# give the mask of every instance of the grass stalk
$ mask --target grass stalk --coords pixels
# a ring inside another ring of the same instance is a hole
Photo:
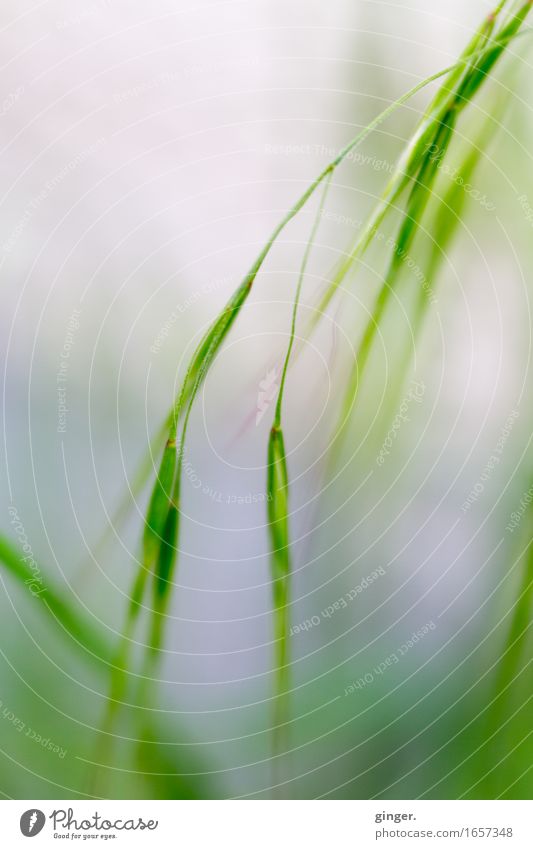
[[[289,480],[282,423],[282,414],[288,369],[295,340],[297,318],[303,284],[311,251],[315,240],[331,179],[331,173],[326,180],[318,209],[302,259],[293,306],[289,339],[283,365],[276,406],[268,443],[267,458],[267,478],[266,491],[270,496],[267,511],[270,545],[270,559],[273,602],[275,680],[273,722],[273,750],[275,758],[281,756],[289,714],[289,626],[291,565],[289,519]]]

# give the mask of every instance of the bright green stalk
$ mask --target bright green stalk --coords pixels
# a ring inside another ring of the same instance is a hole
[[[480,162],[482,151],[487,149],[486,140],[490,135],[490,128],[494,121],[493,117],[484,124],[475,141],[464,157],[462,162],[457,171],[457,180],[454,176],[451,185],[440,201],[431,228],[432,243],[425,273],[426,280],[432,281],[436,280],[439,268],[442,262],[462,220],[463,211],[469,198],[464,187],[469,184]],[[430,300],[425,290],[421,286],[417,299],[413,321],[413,335],[416,339],[425,319]]]
[[[271,554],[270,559],[273,597],[274,645],[276,680],[273,725],[275,755],[282,749],[281,742],[288,712],[289,668],[289,598],[291,567],[289,521],[289,483],[282,423],[282,410],[288,369],[294,344],[298,311],[303,283],[312,247],[314,243],[331,178],[325,184],[321,200],[304,253],[298,279],[293,307],[289,340],[283,366],[275,412],[268,443],[267,464],[268,522]]]
[[[288,649],[289,621],[289,586],[291,570],[290,555],[289,510],[289,483],[283,434],[280,428],[274,424],[271,430],[268,444],[267,467],[268,519],[271,553],[270,559],[273,600],[274,643],[275,649],[275,695],[273,725],[275,755],[279,752],[284,731],[283,727],[287,720],[287,707],[289,684],[289,653]]]
[[[439,202],[437,210],[431,225],[431,245],[424,271],[425,280],[434,290],[440,267],[444,260],[448,248],[457,232],[468,197],[464,187],[470,182],[480,162],[483,140],[487,138],[486,131],[490,122],[486,122],[476,141],[467,153],[457,171],[462,180],[461,184],[454,178],[452,184]],[[426,318],[431,300],[430,295],[422,284],[416,296],[411,324],[411,333],[399,366],[394,377],[387,408],[392,412],[396,409],[398,400],[403,388],[412,358],[413,348],[411,340],[419,338]]]
[[[532,0],[527,0],[511,18],[508,22],[489,44],[487,49],[481,53],[475,65],[473,73],[465,80],[457,96],[466,102],[470,100],[481,86],[508,45],[518,33],[532,7]]]
[[[131,642],[136,621],[139,615],[147,581],[150,574],[155,574],[160,555],[161,541],[165,532],[176,468],[176,441],[169,438],[164,449],[159,471],[148,508],[143,537],[142,554],[142,562],[133,586],[127,611],[124,629],[118,648],[110,684],[110,690],[104,726],[110,728],[115,714],[122,700],[126,688]]]
[[[114,510],[107,523],[96,542],[91,548],[92,554],[90,558],[80,566],[80,574],[90,570],[96,560],[98,560],[112,536],[126,520],[137,500],[141,495],[151,476],[153,469],[153,457],[158,456],[165,443],[171,420],[170,414],[161,425],[149,442],[149,447],[145,455],[141,458],[128,487],[125,493]],[[76,575],[73,581],[76,582]]]
[[[367,323],[357,350],[355,365],[351,370],[341,409],[340,421],[333,444],[332,463],[334,463],[342,445],[343,436],[347,433],[347,426],[356,398],[361,379],[365,369],[376,334],[394,290],[395,283],[422,219],[438,170],[438,161],[427,154],[420,168],[418,179],[412,188],[384,281],[380,289],[372,314]],[[453,112],[449,112],[448,123],[441,123],[434,138],[439,150],[445,151],[451,138],[454,118]]]

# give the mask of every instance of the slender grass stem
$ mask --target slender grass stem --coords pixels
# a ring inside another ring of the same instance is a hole
[[[326,180],[320,202],[303,255],[293,305],[289,340],[283,366],[276,406],[268,443],[267,462],[268,523],[270,542],[270,556],[273,602],[275,686],[273,720],[273,751],[276,764],[283,751],[289,714],[288,700],[290,684],[289,625],[291,564],[289,520],[289,480],[282,424],[282,412],[288,368],[295,340],[297,318],[303,284],[311,251],[314,243],[331,180],[331,173]]]

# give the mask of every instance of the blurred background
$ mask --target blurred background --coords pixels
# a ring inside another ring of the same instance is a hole
[[[335,172],[306,277],[298,326],[301,351],[290,371],[285,409],[293,545],[290,750],[276,772],[271,761],[272,613],[266,522],[266,447],[302,253],[316,212],[316,198],[283,233],[202,389],[191,420],[183,489],[183,527],[165,651],[150,717],[154,738],[143,759],[133,756],[139,731],[135,712],[124,708],[108,740],[113,756],[99,767],[98,734],[109,688],[109,673],[45,616],[29,589],[0,573],[0,792],[13,798],[139,797],[447,798],[526,797],[531,793],[531,686],[522,652],[511,694],[497,717],[492,713],[497,662],[507,641],[532,526],[521,506],[531,485],[531,278],[533,239],[531,44],[529,34],[518,40],[459,123],[449,163],[477,136],[488,110],[497,117],[485,134],[474,188],[431,290],[434,294],[422,331],[412,334],[413,270],[407,270],[381,326],[349,429],[334,465],[328,452],[359,338],[388,261],[379,240],[347,278],[312,337],[302,337],[321,287],[369,214],[430,95],[425,90],[395,113]],[[147,491],[131,494],[136,470],[170,407],[194,346],[247,270],[274,227],[311,181],[361,128],[420,79],[452,63],[491,6],[481,0],[440,4],[412,0],[170,3],[105,0],[35,3],[5,0],[0,21],[3,64],[0,99],[0,258],[3,283],[0,343],[4,360],[1,531],[22,554],[31,553],[40,568],[114,645],[119,637],[139,553]],[[412,255],[422,265],[432,234],[421,232]],[[397,369],[406,347],[412,355],[405,380]]]

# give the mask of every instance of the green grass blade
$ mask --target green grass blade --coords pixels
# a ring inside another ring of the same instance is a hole
[[[403,268],[403,263],[421,223],[438,171],[438,162],[426,151],[417,179],[411,190],[407,205],[384,280],[379,292],[372,314],[368,320],[358,347],[354,366],[351,370],[341,409],[340,419],[333,442],[331,464],[335,463],[342,446],[363,374],[365,370],[377,332],[393,293],[396,281]],[[454,119],[454,113],[449,111],[446,122],[438,124],[434,141],[440,151],[445,152],[451,139]]]
[[[64,636],[66,632],[72,639],[71,645],[84,651],[85,656],[97,662],[109,664],[112,656],[112,650],[103,635],[90,621],[75,599],[65,596],[45,574],[37,584],[34,574],[7,539],[0,534],[0,560],[17,583],[25,587],[35,600],[37,606],[45,611],[50,621],[54,622]]]
[[[531,9],[532,5],[531,0],[527,0],[511,18],[507,24],[499,31],[489,43],[487,49],[483,51],[475,64],[473,72],[460,88],[457,96],[464,102],[471,100],[491,72],[494,66],[508,46],[518,33]]]
[[[273,598],[273,607],[275,659],[275,688],[273,725],[275,754],[281,750],[288,710],[289,670],[289,654],[288,650],[289,620],[290,545],[289,526],[289,485],[284,442],[282,431],[274,426],[271,430],[268,444],[267,465],[268,521],[271,551],[270,561]]]
[[[165,616],[172,586],[172,578],[174,567],[177,557],[176,553],[178,537],[179,509],[173,504],[168,513],[164,531],[164,537],[160,548],[157,571],[153,586],[153,611],[151,631],[150,648],[151,652],[157,652],[162,645],[163,639],[164,616]]]
[[[282,426],[282,412],[288,368],[294,344],[298,311],[303,284],[311,251],[314,243],[331,180],[330,174],[325,183],[319,206],[304,253],[300,269],[293,305],[289,340],[283,366],[273,424],[270,432],[267,453],[267,483],[266,490],[269,495],[268,508],[268,523],[270,543],[270,558],[273,601],[275,685],[273,727],[274,754],[281,752],[285,726],[288,720],[289,659],[289,615],[291,560],[290,553],[289,512],[289,482]]]
[[[169,509],[176,469],[176,439],[168,439],[162,457],[159,473],[152,494],[147,514],[143,542],[143,557],[144,565],[149,568],[157,558]]]
[[[477,136],[477,140],[465,154],[449,187],[439,202],[430,227],[431,244],[424,270],[425,281],[430,281],[433,293],[435,291],[440,269],[445,259],[449,248],[456,235],[463,216],[464,209],[469,198],[465,188],[471,181],[480,162],[482,150],[493,124],[493,119],[489,119]],[[412,339],[417,340],[422,332],[432,299],[425,286],[421,284],[414,305],[410,337],[393,380],[393,385],[389,394],[388,407],[391,414],[396,410],[406,380],[413,354]]]

